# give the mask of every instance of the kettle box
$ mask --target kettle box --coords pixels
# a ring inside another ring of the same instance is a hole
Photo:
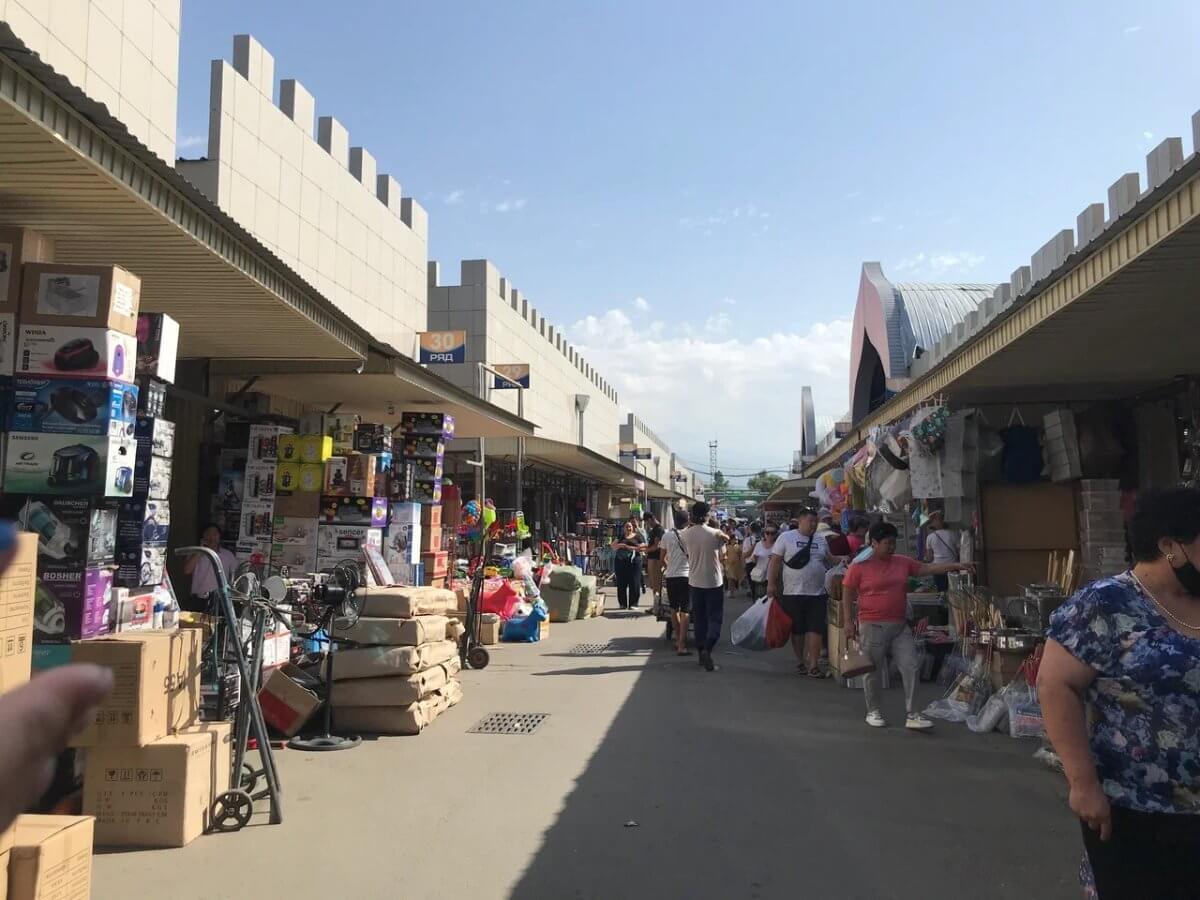
[[[0,514],[15,521],[22,530],[35,533],[38,537],[38,568],[40,572],[59,571],[80,571],[88,566],[105,566],[114,564],[118,525],[117,502],[89,496],[7,495],[0,507]]]
[[[22,324],[19,331],[15,373],[20,374],[90,378],[107,378],[132,383],[134,379],[136,341],[132,336],[113,330],[90,328]]]
[[[13,379],[9,427],[11,431],[122,436],[133,435],[136,416],[138,389],[136,385],[102,379],[52,378],[21,375]]]
[[[5,492],[10,493],[49,494],[88,494],[112,497],[132,497],[134,483],[135,443],[132,439],[101,436],[11,432],[8,437],[5,465]]]
[[[28,263],[23,268],[20,313],[21,322],[28,325],[41,325],[110,328],[127,335],[135,335],[137,331],[141,285],[141,279],[120,267],[79,265],[58,263]],[[130,368],[136,361],[130,357]]]

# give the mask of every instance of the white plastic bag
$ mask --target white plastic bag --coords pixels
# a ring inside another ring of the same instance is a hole
[[[766,628],[771,600],[765,596],[750,607],[734,621],[731,627],[731,640],[734,645],[748,650],[763,651],[770,649],[767,640]]]

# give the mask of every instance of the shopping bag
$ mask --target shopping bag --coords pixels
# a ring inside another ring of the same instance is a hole
[[[776,649],[786,646],[790,641],[792,632],[793,620],[777,600],[771,600],[769,604],[765,631],[767,644],[770,649]]]
[[[767,637],[767,624],[772,600],[764,597],[750,607],[732,623],[730,635],[734,645],[748,650],[762,651],[771,649]]]

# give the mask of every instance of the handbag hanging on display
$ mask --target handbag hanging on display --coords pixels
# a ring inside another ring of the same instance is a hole
[[[848,641],[841,658],[840,675],[845,678],[851,678],[870,673],[875,671],[876,667],[871,658],[862,652],[857,641]]]

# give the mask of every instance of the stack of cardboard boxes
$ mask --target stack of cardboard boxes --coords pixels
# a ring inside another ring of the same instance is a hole
[[[1118,479],[1081,479],[1079,483],[1078,506],[1079,537],[1081,553],[1082,580],[1090,581],[1118,574],[1127,568],[1126,539],[1121,509],[1121,495]]]
[[[421,549],[420,560],[420,583],[436,587],[446,587],[449,574],[449,553],[444,549],[441,512],[444,464],[446,442],[453,438],[455,429],[454,418],[449,415],[420,412],[404,412],[401,417],[402,447],[401,460],[412,480],[412,486],[405,499],[421,505],[421,525],[418,542]]]
[[[356,646],[338,651],[334,668],[334,725],[342,730],[385,734],[420,734],[437,716],[461,699],[457,638],[462,632],[457,620],[446,618],[456,608],[456,596],[449,590],[427,587],[364,588],[363,615],[354,625],[334,630],[335,639],[351,642]]]
[[[192,627],[174,631],[118,635],[72,645],[72,660],[107,666],[114,672],[115,689],[99,709],[94,722],[75,738],[72,745],[84,749],[83,812],[95,818],[95,843],[102,847],[183,847],[208,829],[213,800],[230,787],[232,727],[228,722],[200,723],[202,631]]]

